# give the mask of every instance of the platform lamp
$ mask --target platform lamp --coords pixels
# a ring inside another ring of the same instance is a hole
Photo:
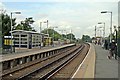
[[[13,50],[12,45],[12,36],[13,38],[12,33],[12,29],[13,28],[12,24],[13,26],[12,21],[12,15],[15,14],[21,14],[21,12],[11,12],[11,54]]]
[[[49,37],[48,26],[48,20],[43,22],[47,24],[47,30],[46,30],[48,37],[48,46],[49,44]]]
[[[104,24],[103,31],[103,36],[105,39],[105,22],[100,22],[97,24]]]
[[[111,15],[110,28],[110,43],[112,40],[112,12],[110,11],[103,11],[100,13],[110,13]]]
[[[48,30],[48,20],[43,22],[46,23],[47,23],[47,34],[49,33]],[[49,36],[50,35],[48,35],[48,36]]]
[[[100,22],[97,24],[103,24],[104,25],[103,30],[103,38],[105,43],[105,22]]]
[[[55,36],[54,29],[57,28],[59,27],[57,26],[53,26],[55,27],[50,27],[53,29],[53,43],[54,41],[55,40]],[[53,44],[53,48],[54,47],[54,43]]]
[[[99,27],[100,35],[101,38],[102,36],[102,30],[100,30],[104,27]]]
[[[71,44],[72,42],[72,30],[71,28],[70,33],[71,34],[70,38]]]
[[[40,22],[40,34],[42,30],[42,22]]]

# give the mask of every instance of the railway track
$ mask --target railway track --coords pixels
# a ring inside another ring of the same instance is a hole
[[[14,71],[9,72],[8,74],[4,74],[2,77],[3,80],[9,79],[16,80],[14,79],[21,80],[29,80],[27,79],[31,80],[29,79],[33,80],[33,79],[37,80],[37,79],[41,80],[48,79],[50,78],[60,70],[66,65],[67,65],[74,59],[78,56],[85,46],[86,45],[78,45],[71,48],[67,49],[66,50],[55,55],[42,61],[34,63],[35,64],[30,65]]]
[[[66,54],[61,56],[61,57],[56,59],[55,62],[54,62],[45,68],[37,71],[38,72],[35,72],[26,77],[24,77],[25,80],[29,78],[30,79],[34,78],[33,79],[43,80],[47,79],[51,76],[61,68],[67,64],[69,63],[67,62],[69,62],[75,57],[77,52],[83,48],[85,47],[83,46],[77,46],[75,49],[66,53],[64,53]]]
[[[82,63],[85,57],[85,58],[89,50],[89,48],[90,46],[89,45],[85,45],[84,49],[83,50],[79,52],[79,54],[77,55],[76,58],[71,61],[71,62],[69,62],[70,63],[65,66],[50,77],[49,77],[49,80],[57,80],[58,79],[58,80],[63,80],[64,79],[64,80],[74,80],[74,79],[71,79],[71,78],[75,78],[73,76],[81,63]],[[80,74],[80,76],[83,76]],[[76,79],[75,80],[76,80]]]
[[[74,45],[73,47],[69,47],[59,52],[44,58],[42,58],[35,60],[29,62],[21,65],[15,66],[14,68],[5,70],[2,71],[2,76],[5,76],[20,70],[30,66],[32,66],[36,64],[40,63],[49,59],[51,59],[56,56],[61,55],[59,54],[64,53],[70,50],[72,50],[70,49],[75,47]]]
[[[9,79],[18,79],[18,78],[27,74],[31,72],[30,71],[36,70],[40,67],[42,67],[49,62],[50,58],[52,61],[54,58],[55,57],[62,54],[63,53],[65,53],[75,47],[74,45],[73,47],[69,47],[60,52],[56,53],[55,54],[48,57],[39,59],[37,60],[31,61],[27,63],[20,65],[17,66],[11,69],[5,70],[2,72],[2,76],[1,76],[3,80],[6,79],[4,80]]]

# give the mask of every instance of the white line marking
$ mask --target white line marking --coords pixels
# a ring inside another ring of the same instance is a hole
[[[75,76],[83,64],[90,52],[90,49],[92,48],[90,48],[87,55],[86,56],[82,62],[79,66],[75,73],[73,75],[71,79],[69,80],[72,80]]]

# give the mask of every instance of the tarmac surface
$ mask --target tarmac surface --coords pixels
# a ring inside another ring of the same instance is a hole
[[[98,45],[93,45],[95,46],[96,54],[96,58],[95,73],[95,78],[118,78],[118,60],[113,59],[115,58],[109,59],[106,57],[109,55],[109,51],[104,49],[100,46]]]
[[[118,60],[115,60],[113,57],[110,61],[107,57],[109,55],[109,51],[104,49],[100,46],[98,45],[90,44],[91,47],[88,54],[84,60],[83,63],[81,63],[79,67],[78,68],[78,69],[75,74],[74,74],[72,78],[76,78],[80,79],[82,78],[83,80],[86,79],[94,80],[95,77],[95,80],[105,80],[103,79],[107,80],[105,79],[109,80],[120,80],[120,79],[118,79]]]

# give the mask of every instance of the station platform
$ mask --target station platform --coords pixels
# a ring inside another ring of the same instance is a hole
[[[109,55],[109,51],[104,49],[100,46],[98,45],[93,45],[95,46],[96,54],[96,59],[95,72],[95,78],[118,78],[118,60],[115,60],[114,58],[110,60],[106,57]]]
[[[23,48],[22,52],[21,49],[18,49],[16,53],[13,53],[1,55],[0,63],[1,62],[6,61],[14,59],[21,58],[27,56],[34,55],[40,53],[46,52],[58,49],[70,46],[74,45],[76,44],[68,44],[64,45],[57,45],[53,47],[53,46],[44,47],[40,49],[41,48],[36,48],[28,50],[29,49],[25,50]],[[21,51],[21,52],[20,53],[20,51]]]
[[[48,45],[50,46],[40,47],[36,47],[31,49],[25,48],[15,48],[15,54],[28,52],[41,50],[50,49],[50,48],[62,46],[63,45],[58,45],[52,46],[54,45]]]
[[[109,55],[109,51],[102,48],[101,46],[92,44],[90,42],[90,49],[87,55],[83,61],[79,66],[78,68],[72,77],[73,79],[74,80],[74,78],[90,78],[90,80],[98,79],[102,80],[100,79],[117,80],[118,80],[118,60],[112,59],[110,60],[106,57]]]

